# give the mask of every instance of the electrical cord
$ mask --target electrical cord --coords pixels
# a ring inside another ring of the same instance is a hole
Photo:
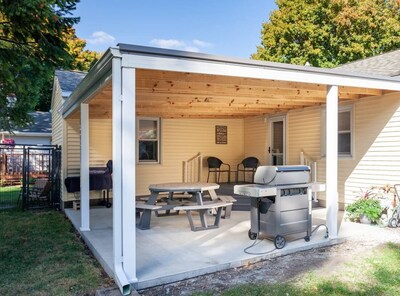
[[[321,224],[317,225],[314,229],[314,230],[311,231],[311,234],[315,232],[317,230],[322,226],[324,226],[326,229],[326,233],[324,238],[328,238],[329,237],[329,233],[328,228],[326,225],[327,224]]]
[[[272,252],[276,250],[277,248],[264,252],[256,252],[258,253],[252,252],[247,251],[252,248],[262,241],[262,240],[259,239],[259,233],[257,233],[255,240],[252,245],[249,246],[244,249],[244,253],[252,255],[264,255]],[[326,233],[324,237],[324,238],[328,238],[329,237],[329,233],[328,228],[326,225],[327,224],[319,224],[312,230],[310,236],[322,226],[324,226],[326,229]],[[295,239],[295,241],[297,240],[304,239],[302,238],[297,238],[299,239]]]
[[[252,248],[257,245],[257,241],[259,243],[263,241],[259,239],[259,234],[258,232],[255,240],[252,245],[249,246],[244,249],[244,253],[251,255],[264,255],[272,252],[276,250],[276,248],[273,249],[265,252],[249,252],[248,250]]]

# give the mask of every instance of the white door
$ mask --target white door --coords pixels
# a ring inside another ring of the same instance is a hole
[[[270,165],[284,165],[286,162],[286,116],[281,116],[279,117],[269,118],[270,142],[268,150],[269,154]]]

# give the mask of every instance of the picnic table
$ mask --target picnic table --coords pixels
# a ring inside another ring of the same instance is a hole
[[[182,211],[186,211],[190,226],[193,231],[215,228],[219,227],[219,223],[222,213],[222,209],[232,205],[232,202],[220,201],[215,191],[221,186],[215,183],[208,183],[196,182],[194,183],[172,183],[154,184],[149,186],[150,196],[145,203],[141,204],[137,203],[136,208],[143,211],[138,224],[138,228],[144,230],[150,228],[151,215],[152,211],[168,210]],[[193,204],[186,205],[183,203],[174,203],[174,194],[178,194],[187,193],[191,195],[196,202]],[[208,225],[205,215],[208,211],[213,209],[217,211],[213,225]],[[168,193],[167,205],[163,206],[156,204],[160,193]],[[193,220],[192,211],[198,212],[200,218],[201,226],[195,226]],[[204,202],[203,197],[205,192],[207,192],[212,201]]]

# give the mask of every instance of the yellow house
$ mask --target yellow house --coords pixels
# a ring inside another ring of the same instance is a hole
[[[312,163],[316,180],[326,183],[326,192],[318,196],[320,205],[327,208],[327,221],[332,239],[337,236],[336,222],[338,209],[354,199],[360,188],[400,181],[400,108],[400,80],[392,77],[356,73],[344,68],[333,70],[232,58],[122,44],[107,51],[63,103],[61,83],[55,78],[53,97],[53,137],[63,149],[63,177],[81,175],[81,231],[90,231],[89,198],[100,198],[99,193],[89,191],[89,166],[104,166],[108,160],[113,159],[113,217],[114,272],[121,289],[136,281],[135,220],[131,214],[135,211],[135,196],[148,194],[148,186],[153,183],[178,182],[185,180],[184,163],[200,152],[203,160],[200,177],[204,182],[207,178],[207,166],[204,160],[209,156],[215,156],[234,166],[247,156],[256,156],[263,165],[282,164],[298,164],[306,158]],[[77,197],[63,188],[62,198],[65,207],[69,207]],[[221,125],[226,133],[226,141],[216,141],[216,131]]]

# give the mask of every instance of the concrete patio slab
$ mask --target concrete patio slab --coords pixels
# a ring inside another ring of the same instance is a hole
[[[183,214],[174,216],[160,217],[153,216],[151,222],[151,230],[137,230],[137,274],[138,282],[134,285],[136,289],[142,289],[154,286],[177,281],[196,276],[230,268],[247,265],[258,261],[299,251],[337,243],[341,239],[325,239],[325,227],[321,227],[313,233],[310,242],[305,242],[302,235],[288,237],[287,245],[281,250],[275,249],[273,242],[266,239],[260,240],[245,252],[246,248],[250,247],[254,242],[249,239],[247,234],[250,226],[250,213],[245,211],[233,211],[230,219],[222,220],[219,228],[196,232],[191,231],[187,217]],[[112,218],[112,209],[100,207],[90,209],[91,231],[80,232],[85,241],[106,272],[112,277],[113,273]],[[64,211],[78,231],[80,224],[80,212],[68,208]],[[325,209],[313,210],[313,226],[324,224]]]

